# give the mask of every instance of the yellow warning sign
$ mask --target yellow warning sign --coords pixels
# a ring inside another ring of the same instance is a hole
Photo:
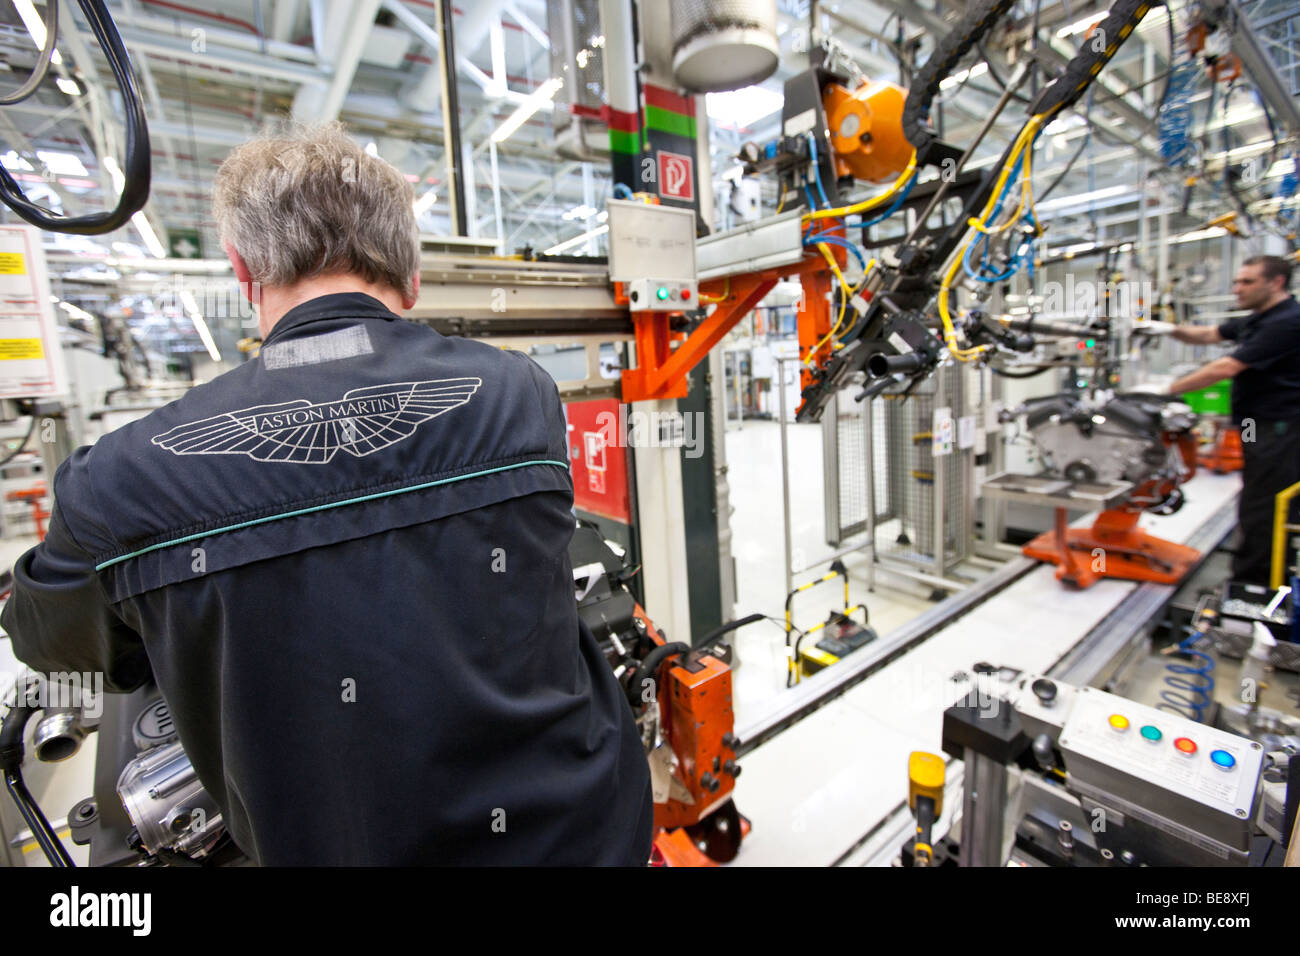
[[[0,339],[0,360],[13,360],[40,359],[44,357],[42,343],[39,338],[17,338],[13,339]]]
[[[11,252],[0,252],[0,274],[15,275],[26,275],[25,260],[23,253]]]

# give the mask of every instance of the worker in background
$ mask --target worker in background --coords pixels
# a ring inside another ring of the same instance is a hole
[[[1232,284],[1237,306],[1251,314],[1212,326],[1176,326],[1168,323],[1144,322],[1138,329],[1155,334],[1165,333],[1190,344],[1235,343],[1236,349],[1172,383],[1168,391],[1173,395],[1198,390],[1224,379],[1232,379],[1231,401],[1234,424],[1241,428],[1243,444],[1243,485],[1239,501],[1240,540],[1233,565],[1233,580],[1267,585],[1269,580],[1276,493],[1300,481],[1300,304],[1289,291],[1294,263],[1279,256],[1261,255],[1245,259]]]
[[[154,677],[200,779],[219,805],[237,846],[261,864],[643,864],[649,859],[653,814],[648,767],[630,707],[591,634],[578,618],[567,548],[574,528],[564,413],[553,380],[525,354],[441,334],[400,318],[419,294],[419,246],[410,185],[396,169],[359,148],[337,124],[256,140],[235,150],[216,174],[214,212],[237,280],[259,307],[261,355],[74,454],[55,475],[56,506],[47,540],[17,561],[13,594],[1,618],[18,656],[38,671],[103,671],[107,688],[127,691]]]

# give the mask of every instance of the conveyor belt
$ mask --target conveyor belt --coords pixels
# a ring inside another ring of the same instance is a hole
[[[1175,587],[1105,580],[1082,592],[1057,583],[1052,566],[1016,561],[979,586],[945,601],[911,624],[883,638],[870,657],[829,668],[782,697],[763,715],[739,731],[749,747],[735,800],[754,827],[734,865],[830,865],[842,860],[893,815],[906,797],[906,759],[910,750],[940,751],[941,712],[964,691],[951,677],[982,660],[1031,672],[1054,672],[1063,678],[1099,668],[1131,640],[1172,595]],[[1143,516],[1142,527],[1170,540],[1212,550],[1233,526],[1240,478],[1202,473],[1186,486],[1188,502],[1175,516]],[[840,688],[833,686],[834,671],[842,667]]]

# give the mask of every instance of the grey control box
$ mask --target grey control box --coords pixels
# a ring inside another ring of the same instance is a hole
[[[1072,787],[1105,804],[1109,795],[1119,799],[1122,810],[1189,842],[1203,844],[1206,838],[1237,850],[1248,850],[1264,750],[1257,742],[1086,686],[1076,692],[1058,740]]]

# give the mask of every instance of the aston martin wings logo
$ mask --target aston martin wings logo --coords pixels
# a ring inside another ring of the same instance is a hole
[[[153,443],[178,455],[244,454],[255,460],[321,464],[329,462],[340,449],[358,458],[379,451],[411,436],[420,424],[468,403],[481,384],[480,378],[456,378],[418,382],[395,383],[348,390],[341,399],[318,404],[303,400],[251,407],[175,427],[153,438]]]

